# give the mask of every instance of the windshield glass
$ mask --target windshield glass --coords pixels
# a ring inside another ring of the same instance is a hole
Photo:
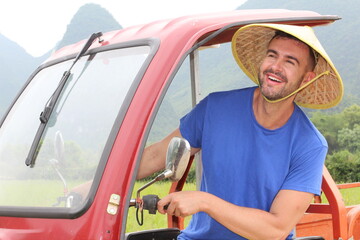
[[[40,123],[39,116],[59,83],[63,73],[69,68],[73,61],[71,60],[50,66],[38,72],[21,95],[0,128],[0,206],[43,207],[73,207],[72,201],[78,200],[82,202],[86,197],[71,196],[70,189],[75,186],[92,181],[99,164],[101,157],[115,121],[128,91],[148,55],[150,50],[149,45],[102,52],[81,58],[72,69],[72,75],[64,88],[43,135],[35,166],[31,168],[25,165],[25,161]]]

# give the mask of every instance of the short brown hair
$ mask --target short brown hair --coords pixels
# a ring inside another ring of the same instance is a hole
[[[294,36],[285,32],[278,30],[276,30],[274,35],[269,42],[270,43],[273,39],[278,38],[286,38],[298,41],[299,42],[304,43],[309,49],[310,63],[309,65],[311,70],[315,70],[314,69],[317,63],[318,53],[314,50],[310,46]]]

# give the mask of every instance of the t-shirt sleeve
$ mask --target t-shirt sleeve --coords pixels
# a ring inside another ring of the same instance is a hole
[[[290,167],[289,172],[283,185],[281,189],[285,189],[294,190],[312,193],[316,195],[320,195],[321,191],[322,175],[324,163],[327,152],[327,146],[322,146],[315,149],[313,149],[303,154],[297,159],[293,163]]]
[[[205,115],[206,110],[208,101],[208,97],[206,97],[195,106],[195,108],[182,118],[180,120],[180,131],[183,137],[188,140],[191,146],[192,147],[197,148],[201,148],[202,142],[203,130]]]

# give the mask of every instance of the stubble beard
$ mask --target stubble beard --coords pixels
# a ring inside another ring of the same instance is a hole
[[[269,87],[264,86],[263,82],[266,80],[261,78],[260,73],[258,75],[259,83],[259,87],[261,94],[267,98],[267,99],[271,101],[275,101],[283,98],[289,95],[295,91],[300,87],[301,83],[301,81],[297,81],[299,83],[294,86],[290,86],[290,88],[285,87],[288,83],[288,79],[285,76],[280,73],[275,73],[273,70],[269,69],[263,72],[263,77],[264,79],[267,73],[271,73],[281,78],[285,83],[286,84],[282,88],[275,92],[271,86]]]

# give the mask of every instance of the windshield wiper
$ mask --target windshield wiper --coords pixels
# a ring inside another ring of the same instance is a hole
[[[69,78],[72,74],[71,71],[73,67],[76,63],[85,53],[90,47],[96,38],[99,38],[99,42],[102,35],[101,32],[91,34],[84,46],[78,54],[70,67],[67,71],[65,71],[57,87],[46,104],[43,111],[41,113],[39,118],[40,120],[40,125],[37,131],[29,152],[25,162],[26,165],[32,167],[34,166],[37,155],[41,145],[40,142],[42,136],[52,113],[61,94],[63,89]]]

